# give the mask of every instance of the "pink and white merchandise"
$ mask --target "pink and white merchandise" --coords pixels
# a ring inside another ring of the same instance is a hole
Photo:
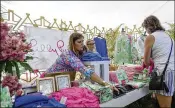
[[[134,74],[138,73],[142,73],[143,69],[144,69],[142,65],[123,65],[119,67],[124,70],[125,70],[126,73],[129,80],[133,80],[133,78]]]
[[[60,91],[52,93],[50,97],[54,97],[56,100],[60,102],[60,101],[63,96],[67,98],[66,103],[65,101],[65,105],[69,108],[70,107],[85,107],[89,108],[90,107],[94,107],[99,108],[100,106],[99,107],[99,102],[98,97],[93,94],[93,92],[86,88],[73,87],[69,88],[61,89]]]

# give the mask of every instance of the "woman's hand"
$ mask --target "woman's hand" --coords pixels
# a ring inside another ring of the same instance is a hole
[[[114,90],[118,92],[119,94],[119,91],[116,87],[111,85],[106,82],[105,83],[104,85],[107,86],[109,85],[111,90],[114,91]]]
[[[114,86],[110,85],[111,90],[116,91],[119,93],[119,90]]]

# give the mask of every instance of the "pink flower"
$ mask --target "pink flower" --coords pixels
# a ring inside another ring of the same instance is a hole
[[[1,38],[3,41],[8,34],[8,31],[2,30],[1,33]]]
[[[19,38],[15,36],[13,36],[11,37],[12,41],[13,44],[17,44],[19,42]]]
[[[5,50],[7,55],[11,55],[12,51],[12,49],[7,49]]]
[[[7,45],[5,41],[3,41],[2,43],[1,41],[1,47],[0,45],[1,49],[1,50],[5,50],[8,46],[8,43]]]
[[[25,40],[25,34],[22,32],[20,32],[20,38],[23,40]]]
[[[22,88],[22,86],[18,81],[17,77],[15,76],[8,75],[7,77],[6,75],[2,81],[2,86],[5,87],[5,86],[9,87],[10,92],[11,96],[18,90]]]
[[[18,60],[22,62],[22,60],[23,62],[25,57],[26,56],[23,55],[19,56]]]
[[[28,44],[27,46],[27,50],[30,50],[32,48],[32,44]]]
[[[7,55],[7,54],[5,50],[1,52],[2,57],[8,56]]]
[[[7,59],[7,56],[3,57],[4,56],[0,56],[0,61],[3,61]]]
[[[12,39],[8,36],[6,36],[5,43],[10,46],[12,45]]]
[[[1,23],[0,28],[3,30],[9,31],[10,29],[7,24],[8,23]]]
[[[1,31],[1,36],[0,45],[1,49],[0,54],[0,61],[5,60],[9,60],[24,61],[25,57],[25,53],[26,55],[31,49],[31,45],[30,45],[26,42],[24,42],[26,36],[25,35],[23,32],[13,32],[9,31],[10,29],[10,27],[6,24],[8,23],[2,23],[1,21],[1,29],[0,27]]]
[[[25,49],[29,46],[25,43],[22,43],[21,47],[24,49]]]

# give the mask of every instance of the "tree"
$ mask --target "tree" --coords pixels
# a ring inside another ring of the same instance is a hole
[[[166,31],[170,36],[171,38],[175,40],[175,34],[174,36],[175,28],[175,24],[173,23],[167,23],[170,27],[170,29]]]

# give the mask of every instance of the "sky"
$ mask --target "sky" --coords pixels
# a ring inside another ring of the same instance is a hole
[[[41,16],[43,16],[50,21],[53,21],[54,18],[57,18],[59,20],[63,19],[63,21],[67,21],[65,22],[72,21],[74,26],[75,25],[79,24],[77,23],[82,23],[82,25],[88,25],[93,28],[93,26],[97,26],[99,28],[103,27],[108,28],[115,28],[121,24],[122,22],[126,25],[131,28],[135,25],[140,26],[146,16],[148,16],[152,14],[158,17],[165,27],[167,27],[164,22],[174,22],[174,1],[121,1],[12,1],[7,3],[3,1],[0,2],[8,9],[11,9],[15,11],[16,14],[21,16],[25,16],[25,13],[30,13],[32,19],[36,19],[40,17]]]

